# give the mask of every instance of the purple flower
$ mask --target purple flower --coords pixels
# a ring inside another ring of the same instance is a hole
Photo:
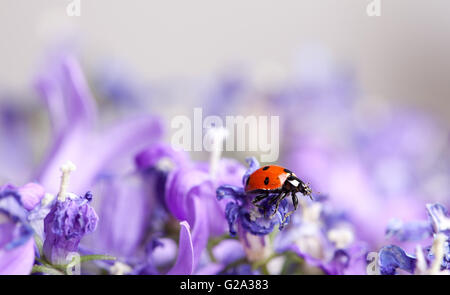
[[[238,235],[247,257],[248,261],[259,261],[268,257],[271,253],[271,246],[267,235],[271,233],[277,224],[281,231],[289,222],[291,217],[286,215],[289,211],[289,205],[286,198],[280,204],[277,211],[276,204],[270,204],[266,201],[261,202],[259,207],[254,206],[251,202],[254,196],[246,194],[244,190],[244,186],[248,178],[253,172],[259,168],[259,164],[255,158],[248,158],[247,161],[249,167],[243,176],[240,186],[230,185],[222,185],[216,189],[217,199],[226,204],[224,215],[227,220],[230,234],[233,236]]]
[[[378,263],[381,274],[385,274],[392,275],[397,273],[397,269],[401,269],[411,273],[424,274],[436,274],[450,271],[450,249],[449,245],[450,237],[449,227],[450,223],[450,217],[445,207],[437,203],[435,204],[427,204],[426,206],[429,218],[427,222],[422,222],[416,221],[403,224],[401,221],[392,222],[388,228],[387,233],[392,235],[401,241],[420,241],[433,235],[433,245],[425,248],[425,254],[420,245],[417,246],[415,255],[409,255],[402,249],[395,245],[386,246],[380,249]]]
[[[67,263],[66,258],[70,252],[77,252],[79,244],[84,235],[95,230],[97,224],[98,218],[97,214],[89,204],[92,199],[92,194],[89,192],[82,197],[72,195],[64,200],[57,200],[50,212],[44,219],[44,225],[45,239],[43,249],[45,257],[54,264],[62,264]]]
[[[289,217],[285,220],[285,216],[288,211],[288,203],[286,199],[281,202],[277,212],[271,219],[268,215],[272,215],[275,208],[275,204],[269,205],[265,202],[263,202],[262,207],[266,206],[266,212],[264,212],[264,208],[258,208],[251,203],[251,196],[247,195],[244,190],[244,186],[248,177],[252,173],[259,168],[259,164],[255,158],[248,158],[247,160],[249,167],[245,174],[244,174],[242,186],[224,185],[220,186],[216,191],[218,200],[231,199],[232,201],[228,202],[226,206],[225,213],[228,222],[230,234],[233,236],[237,234],[238,228],[242,228],[244,231],[249,232],[254,235],[266,235],[273,231],[275,225],[278,224],[281,230],[289,221]]]
[[[179,220],[185,220],[192,225],[192,235],[194,247],[195,261],[195,267],[199,263],[201,255],[206,246],[209,237],[225,233],[227,223],[224,216],[225,204],[221,204],[216,198],[216,188],[223,183],[234,183],[241,177],[244,172],[243,167],[238,162],[228,159],[223,159],[219,161],[215,177],[211,175],[208,165],[201,163],[188,163],[176,168],[168,175],[165,190],[165,201],[169,212]]]
[[[17,189],[7,185],[0,188],[0,274],[14,275],[23,274],[30,274],[35,255],[34,246],[33,231],[27,221],[27,209],[24,208],[23,201],[27,201],[28,195],[21,196]]]
[[[169,275],[188,275],[193,274],[194,268],[194,248],[193,241],[189,224],[185,221],[180,222],[180,227],[178,251],[176,263],[165,273]],[[156,267],[162,265],[161,261],[156,261],[161,258],[155,255],[162,254],[172,256],[173,254],[172,244],[167,242],[163,243],[159,241],[152,241],[148,250],[147,259],[144,264],[135,268],[134,274],[149,275],[154,275],[161,274]]]
[[[142,117],[125,121],[107,130],[95,131],[97,120],[96,106],[80,66],[75,57],[70,54],[60,54],[54,58],[43,73],[37,78],[37,87],[46,103],[50,116],[53,129],[54,140],[45,160],[37,173],[37,179],[50,193],[58,190],[58,169],[60,165],[68,160],[77,163],[83,163],[79,168],[79,173],[72,178],[71,183],[72,190],[78,193],[88,190],[98,176],[114,163],[120,162],[124,158],[130,157],[150,143],[157,141],[162,133],[162,127],[160,121],[152,117]]]
[[[413,273],[415,268],[416,260],[415,258],[407,254],[400,247],[393,245],[389,245],[391,246],[386,246],[382,248],[379,252],[378,257],[379,255],[378,262],[380,266],[380,274],[387,275],[391,275],[395,274],[398,268],[409,272]]]
[[[99,219],[96,231],[85,240],[83,244],[96,252],[112,255],[127,263],[135,262],[137,258],[143,256],[141,247],[148,235],[149,223],[152,216],[152,199],[153,195],[147,195],[142,180],[136,174],[117,176],[113,175],[100,177],[95,186],[96,200],[93,205],[99,215]]]

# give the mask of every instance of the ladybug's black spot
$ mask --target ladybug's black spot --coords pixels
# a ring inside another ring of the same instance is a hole
[[[269,181],[269,177],[266,177],[264,181],[264,184],[267,185],[268,185]]]
[[[261,169],[264,171],[270,168],[270,166],[266,166]]]
[[[284,169],[284,172],[288,173],[292,173],[290,170],[286,169]]]

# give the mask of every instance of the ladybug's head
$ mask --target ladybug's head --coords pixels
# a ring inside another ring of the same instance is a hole
[[[310,184],[304,183],[302,181],[301,186],[300,192],[301,192],[305,195],[311,196],[312,192],[312,190],[309,185]]]

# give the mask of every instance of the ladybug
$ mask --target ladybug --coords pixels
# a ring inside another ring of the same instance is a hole
[[[276,202],[276,209],[270,217],[272,218],[278,210],[279,205],[282,200],[291,194],[294,207],[294,210],[287,213],[285,219],[297,209],[298,203],[298,199],[295,193],[299,192],[306,196],[309,196],[312,200],[312,191],[308,184],[305,183],[301,180],[292,172],[284,167],[273,165],[269,165],[260,168],[252,173],[247,179],[245,186],[245,193],[255,195],[257,196],[251,201],[253,205],[260,207],[259,203],[270,196],[272,198],[267,202],[270,205]]]

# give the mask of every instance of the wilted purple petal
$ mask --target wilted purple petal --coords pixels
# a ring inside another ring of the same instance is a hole
[[[89,204],[89,202],[92,197],[89,192],[83,197],[76,197],[76,199],[67,198],[65,201],[57,201],[49,213],[44,220],[45,242],[44,240],[43,250],[47,259],[55,263],[67,263],[65,260],[67,255],[71,252],[77,252],[79,244],[84,235],[95,230],[97,224],[98,218],[97,214]]]

